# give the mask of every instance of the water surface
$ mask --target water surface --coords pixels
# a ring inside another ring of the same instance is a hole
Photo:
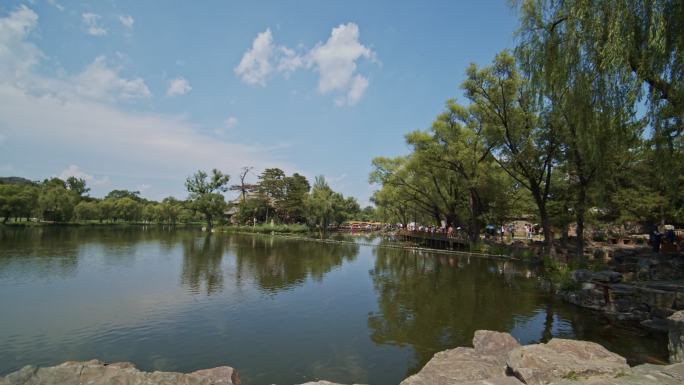
[[[522,343],[545,341],[553,336],[591,340],[627,357],[632,363],[667,359],[666,336],[610,323],[601,316],[553,300],[541,288],[534,269],[516,263],[472,257],[416,252],[364,245],[380,239],[362,239],[362,244],[335,244],[263,236],[208,234],[196,230],[153,227],[46,227],[42,228],[0,228],[0,376],[28,364],[53,365],[68,360],[132,361],[142,370],[189,371],[227,364],[237,368],[245,385],[302,383],[320,378],[342,383],[396,384],[422,367],[436,351],[470,344],[475,329],[488,329],[511,332]]]

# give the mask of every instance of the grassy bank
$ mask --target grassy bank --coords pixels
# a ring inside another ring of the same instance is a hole
[[[268,224],[260,224],[262,225],[250,226],[233,225],[225,226],[220,226],[215,229],[215,231],[230,232],[251,233],[268,234],[272,233],[293,234],[302,234],[309,233],[309,229],[308,226],[299,224],[276,224],[272,225]]]
[[[12,221],[8,221],[7,223],[3,224],[0,223],[0,226],[13,227],[34,227],[57,226],[80,226],[103,227],[142,226],[163,226],[186,227],[200,227],[205,225],[201,222],[193,223],[179,223],[173,224],[169,223],[143,222],[137,222],[119,221],[115,222],[85,221],[55,222],[39,221],[20,221],[16,222]]]

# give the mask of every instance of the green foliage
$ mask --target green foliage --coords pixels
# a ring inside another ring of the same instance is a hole
[[[272,226],[269,224],[261,224],[254,226],[247,225],[241,226],[227,226],[223,228],[224,231],[231,232],[245,232],[265,234],[277,233],[286,234],[304,234],[309,232],[309,227],[302,224],[275,224]]]
[[[40,189],[38,200],[38,205],[42,218],[45,220],[57,222],[66,222],[71,220],[74,208],[79,197],[75,192],[67,189],[64,182],[56,178],[44,182]]]
[[[405,136],[412,153],[398,158],[375,158],[369,181],[381,187],[372,195],[380,217],[388,221],[409,222],[437,225],[443,221],[468,228],[471,240],[476,241],[483,223],[502,223],[515,216],[537,213],[548,247],[553,241],[553,232],[560,231],[564,245],[570,228],[574,223],[578,232],[576,253],[584,253],[584,224],[598,227],[609,221],[617,224],[656,221],[684,223],[684,97],[684,3],[664,0],[630,2],[611,0],[587,2],[568,2],[549,0],[524,0],[516,2],[520,14],[519,44],[513,53],[506,51],[497,54],[489,66],[470,65],[462,86],[469,104],[462,105],[450,100],[429,131],[414,131]],[[640,117],[637,106],[648,104],[649,112]]]
[[[139,191],[119,190],[113,190],[107,194],[104,199],[109,199],[116,200],[126,198],[139,202],[143,201]]]
[[[125,198],[117,199],[114,203],[114,217],[120,219],[131,222],[138,221],[141,219],[142,211],[142,204],[133,199],[127,197],[123,197]]]
[[[6,223],[11,217],[20,218],[26,218],[31,216],[33,210],[37,203],[38,196],[38,192],[37,188],[29,184],[0,184],[0,214],[3,218],[3,223]]]
[[[86,187],[86,183],[85,179],[79,178],[73,177],[75,176],[71,176],[67,178],[66,183],[68,189],[76,193],[80,198],[90,191],[90,188]]]
[[[82,220],[95,220],[99,219],[101,215],[100,211],[100,207],[96,201],[81,201],[75,206],[74,211],[74,215],[75,219]]]
[[[228,190],[229,175],[225,175],[217,169],[213,169],[210,176],[205,172],[200,170],[191,177],[186,178],[186,187],[190,195],[190,207],[194,210],[203,214],[205,218],[208,228],[212,228],[215,219],[222,219],[223,214],[227,207],[224,197],[221,193]]]
[[[322,175],[315,178],[314,184],[306,201],[306,210],[308,222],[312,227],[316,228],[321,235],[326,234],[333,227],[338,225],[347,219],[347,203],[342,195],[333,191],[329,186]]]

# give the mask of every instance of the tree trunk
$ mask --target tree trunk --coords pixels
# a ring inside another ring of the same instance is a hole
[[[546,246],[548,255],[555,258],[555,250],[553,246],[553,237],[551,231],[550,223],[547,212],[546,208],[545,201],[542,197],[541,192],[537,189],[533,189],[532,194],[538,209],[541,220],[545,246]]]
[[[584,237],[584,223],[586,208],[586,185],[580,184],[578,193],[578,197],[576,211],[576,220],[577,224],[576,231],[577,241],[576,239],[577,255],[581,257],[584,255],[584,244],[585,246]]]
[[[210,230],[213,228],[212,217],[211,215],[206,214],[207,225],[207,229]]]
[[[471,243],[475,243],[479,242],[480,222],[478,217],[479,215],[479,205],[475,190],[470,189],[469,200],[470,216],[469,225],[469,239]]]

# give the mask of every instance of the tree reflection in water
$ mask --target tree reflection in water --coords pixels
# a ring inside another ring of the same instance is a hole
[[[192,236],[183,238],[182,242],[183,248],[183,257],[181,283],[189,288],[192,294],[199,294],[204,292],[209,296],[223,289],[224,277],[223,270],[221,266],[225,250],[225,241],[224,237],[214,235],[210,233],[199,237]]]
[[[438,351],[459,346],[469,346],[475,330],[482,329],[508,331],[512,329],[518,316],[533,313],[539,304],[538,290],[533,290],[536,281],[527,278],[533,274],[524,267],[520,269],[509,262],[448,255],[439,256],[382,248],[375,248],[376,257],[374,269],[370,272],[378,298],[378,311],[370,314],[367,321],[374,343],[413,347],[415,358],[406,375],[415,373]]]
[[[359,246],[354,244],[340,243],[322,245],[318,242],[312,241],[291,240],[272,237],[252,237],[251,242],[234,242],[235,248],[237,271],[240,276],[248,275],[254,277],[259,288],[268,293],[274,294],[283,290],[288,290],[302,284],[309,278],[320,282],[326,274],[336,267],[341,266],[344,261],[352,261],[358,256]]]

